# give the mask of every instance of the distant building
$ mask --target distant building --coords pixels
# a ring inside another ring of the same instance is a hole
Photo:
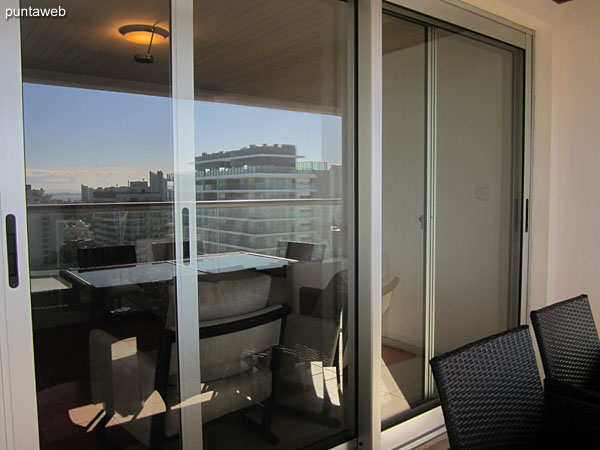
[[[297,154],[295,145],[251,145],[238,150],[206,154],[196,157],[196,192],[198,201],[223,200],[301,199],[314,198],[316,191],[315,183],[317,176],[311,165],[305,168],[296,161],[302,157]],[[251,251],[267,254],[276,254],[283,242],[291,240],[320,241],[320,235],[314,209],[311,205],[287,205],[220,208],[206,208],[199,204],[197,213],[198,223],[198,237],[207,253],[238,251]]]
[[[28,184],[26,186],[26,201],[27,205],[36,204],[47,204],[56,203],[51,194],[47,194],[43,188],[37,189],[32,189],[32,185]]]
[[[132,244],[137,244],[142,241],[163,239],[173,234],[173,207],[168,205],[163,208],[152,209],[128,208],[127,207],[95,211],[91,219],[91,225],[93,232],[93,246],[106,246]],[[146,202],[165,202],[169,200],[167,181],[162,171],[150,172],[149,173],[149,181],[129,181],[127,186],[100,187],[95,189],[82,185],[81,197],[83,202],[92,203],[123,203]]]
[[[343,167],[340,165],[331,165],[329,170],[330,178],[329,180],[330,184],[329,197],[334,198],[343,199],[343,175],[344,177]]]
[[[332,256],[339,256],[339,251],[344,248],[344,243],[340,240],[341,233],[340,224],[344,223],[341,203],[333,203],[329,204],[324,204],[313,208],[315,220],[315,229],[319,232],[322,242],[326,243],[328,247],[327,253]],[[321,199],[336,199],[341,200],[343,195],[343,175],[342,166],[338,165],[331,165],[329,168],[327,162],[319,161],[305,161],[296,163],[298,169],[313,171],[316,177],[314,182],[315,188],[314,197]]]
[[[64,266],[73,266],[75,261],[77,261],[77,249],[89,246],[93,243],[93,234],[89,224],[78,218],[73,220],[62,220],[54,222],[55,230],[55,239],[56,253],[58,260],[59,267]]]
[[[160,197],[161,201],[168,201],[167,177],[166,179],[162,171],[158,171],[155,173],[151,171],[149,174],[150,189],[153,194],[156,194]]]
[[[81,202],[84,203],[88,203],[92,202],[92,197],[94,189],[82,184],[81,187]]]
[[[122,186],[100,187],[95,189],[81,184],[81,197],[83,203],[108,203],[131,202],[159,202],[168,200],[167,191],[167,181],[162,171],[153,172],[150,170],[149,175],[150,182],[146,181],[129,181],[127,186]]]
[[[57,255],[56,240],[52,229],[54,221],[63,219],[63,213],[36,212],[29,210],[27,219],[29,229],[36,230],[36,233],[30,233],[28,239],[29,257],[32,270],[43,268],[45,264],[51,264],[56,263]],[[56,203],[50,194],[47,194],[43,188],[37,189],[33,189],[31,185],[27,183],[26,188],[26,201],[28,206],[33,205],[39,205]]]
[[[324,171],[327,171],[328,167],[328,163],[323,161],[296,161],[296,168],[299,170]]]

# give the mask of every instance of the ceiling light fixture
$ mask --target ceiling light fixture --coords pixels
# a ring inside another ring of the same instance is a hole
[[[163,28],[153,25],[134,24],[132,25],[126,25],[119,28],[119,32],[129,41],[140,44],[148,45],[148,51],[144,54],[135,54],[133,59],[137,62],[144,63],[152,63],[154,59],[153,55],[150,54],[151,48],[153,43],[159,43],[165,40],[169,37],[169,32]]]

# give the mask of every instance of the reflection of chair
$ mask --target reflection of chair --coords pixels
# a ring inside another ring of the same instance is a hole
[[[266,306],[271,281],[268,276],[245,272],[243,276],[233,277],[214,282],[198,281],[200,340],[201,392],[198,402],[202,402],[202,421],[208,422],[230,413],[237,412],[267,400],[271,394],[272,370],[277,358],[271,356],[271,349],[280,343],[288,306]],[[103,425],[112,417],[129,417],[134,419],[123,421],[123,427],[141,442],[157,446],[164,436],[175,436],[179,431],[179,408],[171,409],[178,404],[176,348],[172,343],[174,339],[173,289],[171,286],[171,305],[167,320],[167,328],[157,354],[137,351],[134,338],[119,341],[101,330],[93,330],[90,336],[92,395],[94,403],[102,403],[107,413]],[[262,424],[253,427],[272,442],[277,440],[270,432],[270,409],[264,408]],[[123,350],[129,341],[129,350]]]
[[[175,242],[171,241],[169,242],[152,242],[152,253],[154,261],[160,261],[175,260]],[[190,258],[190,246],[189,241],[183,241],[183,247],[184,259]]]
[[[88,268],[108,266],[130,264],[134,264],[137,262],[135,245],[123,245],[121,246],[98,247],[88,248],[81,248],[77,250],[79,268],[85,269]]]
[[[399,283],[399,278],[395,276],[394,277],[382,280],[382,316],[385,314],[391,305],[392,297],[393,293],[395,289]]]
[[[285,350],[282,365],[280,381],[281,387],[275,396],[277,408],[292,415],[336,427],[340,425],[340,421],[332,415],[331,405],[340,405],[341,399],[340,382],[344,364],[339,360],[340,346],[340,333],[347,321],[347,301],[348,273],[346,269],[335,274],[324,289],[305,287],[300,288],[300,301],[298,313],[292,314],[288,317],[284,345]],[[344,333],[344,341],[348,338]]]
[[[526,325],[481,340],[432,359],[431,364],[438,389],[451,448],[470,450],[487,448],[510,449],[528,449],[545,448],[544,443],[546,437],[545,422],[545,402],[530,335]]]
[[[326,247],[326,244],[320,244],[305,242],[300,242],[288,241],[286,249],[285,257],[291,259],[302,261],[323,261]]]
[[[122,265],[136,264],[137,260],[135,245],[124,245],[120,246],[111,246],[103,247],[81,248],[77,250],[79,269],[94,270]],[[98,311],[102,313],[108,313],[117,309],[126,308],[127,311],[136,309],[127,299],[140,293],[139,287],[135,285],[128,286],[123,286],[108,288],[103,291],[103,298],[99,301],[96,299],[92,305],[93,311]]]

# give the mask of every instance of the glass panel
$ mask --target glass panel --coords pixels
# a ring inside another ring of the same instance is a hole
[[[439,354],[518,324],[520,218],[522,142],[520,115],[522,108],[522,51],[490,44],[443,30],[437,30],[437,109],[436,202],[435,297],[435,353]]]
[[[355,386],[350,380],[347,355],[354,341],[348,336],[347,311],[352,308],[351,285],[355,270],[352,261],[354,236],[347,231],[353,220],[353,194],[349,189],[353,174],[352,110],[348,107],[352,89],[351,51],[353,14],[351,4],[334,0],[268,0],[257,2],[234,0],[223,2],[198,0],[194,2],[195,117],[198,268],[206,272],[198,278],[202,390],[209,393],[202,405],[204,449],[247,449],[270,448],[299,448],[317,443],[323,449],[353,437]]]
[[[467,33],[457,34],[397,16],[390,12],[383,15],[383,223],[382,362],[382,424],[384,428],[406,419],[434,402],[435,392],[427,362],[429,358],[517,324],[519,320],[522,175],[523,52],[492,40]],[[427,133],[430,133],[431,157],[427,157]],[[427,313],[429,305],[434,305],[431,318]],[[428,68],[428,57],[436,59]],[[435,37],[433,41],[427,39],[428,32]]]
[[[383,20],[383,229],[382,356],[381,413],[384,427],[397,421],[400,414],[421,403],[424,397],[424,381],[425,332],[424,328],[425,246],[425,146],[426,64],[426,27],[384,13]]]
[[[156,439],[152,428],[167,429],[175,448],[179,447],[178,364],[168,356],[175,338],[167,322],[174,321],[176,265],[173,260],[173,168],[169,31],[170,1],[130,2],[89,0],[64,4],[65,18],[21,18],[25,146],[29,253],[40,449],[141,448]],[[144,24],[156,33],[149,48],[151,33],[138,32],[136,37],[146,43],[130,42],[119,30],[123,25]],[[29,8],[31,3],[24,1],[20,7]],[[165,407],[172,409],[165,418]]]

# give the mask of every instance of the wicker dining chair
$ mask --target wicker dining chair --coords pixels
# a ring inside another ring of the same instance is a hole
[[[576,297],[556,303],[530,313],[545,373],[544,384],[551,427],[555,430],[569,430],[569,447],[590,448],[600,448],[600,342],[587,295],[583,294]]]
[[[521,326],[505,332],[491,336],[434,358],[430,361],[438,389],[450,444],[453,450],[512,449],[544,449],[547,437],[545,400],[527,325]]]
[[[600,392],[600,342],[589,303],[587,295],[583,294],[576,297],[556,303],[536,311],[531,311],[531,319],[537,340],[546,377],[556,382],[563,382],[577,388],[589,389]]]

